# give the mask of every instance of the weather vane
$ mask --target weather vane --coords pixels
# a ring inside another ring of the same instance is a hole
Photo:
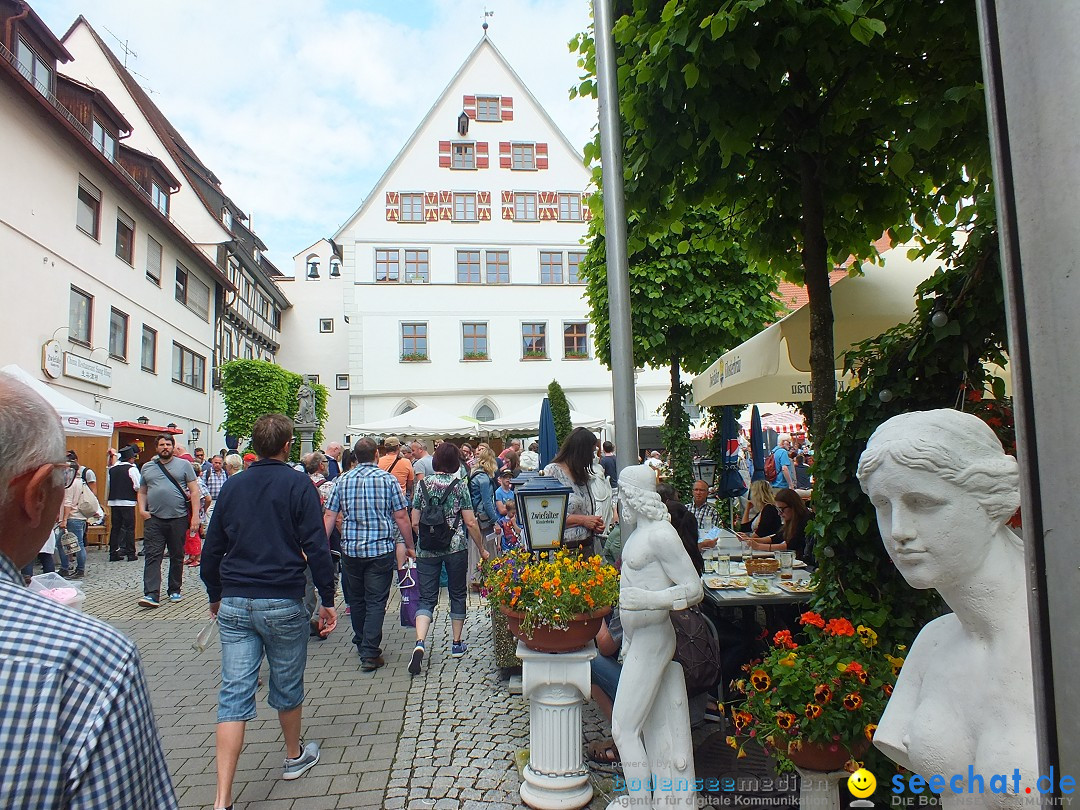
[[[489,26],[487,18],[493,16],[495,12],[487,10],[486,5],[484,8],[482,28],[486,37]]]

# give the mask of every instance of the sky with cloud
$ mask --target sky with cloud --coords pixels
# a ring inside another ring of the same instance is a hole
[[[596,125],[596,103],[569,99],[569,88],[579,83],[581,71],[566,43],[590,24],[590,0],[454,0],[216,0],[30,0],[33,8],[59,37],[81,13],[122,60],[124,40],[136,56],[128,56],[128,68],[219,179],[225,192],[250,215],[276,266],[291,275],[293,256],[321,237],[331,236],[361,203],[482,35],[481,24],[486,7],[492,40],[573,143],[581,148]]]

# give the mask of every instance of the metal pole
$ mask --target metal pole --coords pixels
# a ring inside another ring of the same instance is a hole
[[[630,307],[621,132],[612,23],[611,0],[593,0],[594,29],[599,107],[599,124],[604,207],[604,215],[613,387],[613,398],[619,469],[638,463],[639,453],[634,378],[634,364]]]
[[[1080,590],[1076,585],[1080,554],[1074,531],[1080,517],[1075,486],[1064,472],[1076,468],[1071,445],[1061,440],[1061,429],[1070,423],[1080,390],[1080,374],[1074,356],[1077,340],[1076,313],[1080,305],[1080,287],[1074,278],[1080,240],[1075,224],[1077,216],[1076,191],[1080,184],[1080,156],[1075,147],[1075,133],[1080,127],[1080,115],[1074,105],[1061,103],[1080,85],[1080,52],[1073,34],[1080,29],[1080,5],[1073,0],[1041,0],[1037,4],[977,0],[1001,246],[1021,488],[1040,774],[1076,775],[1080,767],[1080,727],[1074,718],[1080,695],[1076,671],[1080,662]],[[1039,797],[1043,804],[1061,801],[1055,778],[1052,794]]]

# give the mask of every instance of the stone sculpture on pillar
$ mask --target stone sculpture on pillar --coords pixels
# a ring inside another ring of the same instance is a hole
[[[611,808],[630,806],[644,808],[696,807],[694,762],[684,676],[681,666],[672,660],[676,642],[669,611],[683,609],[703,600],[702,583],[656,491],[656,474],[647,464],[625,468],[620,474],[620,514],[624,535],[619,608],[623,631],[623,666],[612,715],[612,734],[621,757],[628,793],[612,803]]]
[[[970,806],[973,800],[983,808],[1015,808],[1025,804],[1025,786],[1034,788],[1038,773],[1035,718],[1023,541],[1005,525],[1019,505],[1017,461],[1003,452],[999,439],[983,421],[970,414],[944,409],[903,414],[882,423],[870,439],[858,467],[859,482],[874,504],[884,545],[900,573],[913,588],[938,590],[953,612],[927,623],[913,643],[874,738],[874,745],[897,763],[923,777],[944,776],[943,808]],[[991,793],[991,775],[1008,774],[1007,793]],[[975,774],[983,774],[984,786],[968,785],[969,765]],[[1013,772],[1019,768],[1020,784],[1014,787]]]
[[[298,403],[298,410],[294,420],[297,432],[300,437],[300,447],[301,453],[314,451],[314,435],[318,428],[318,421],[315,408],[315,391],[305,380],[300,386],[297,393]]]

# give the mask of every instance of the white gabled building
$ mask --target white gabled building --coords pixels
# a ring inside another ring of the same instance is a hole
[[[481,39],[361,206],[332,239],[340,249],[340,279],[328,270],[331,243],[325,240],[296,256],[296,277],[288,292],[295,306],[285,321],[290,345],[311,344],[332,328],[334,347],[342,346],[340,330],[348,335],[348,367],[335,350],[308,354],[310,368],[290,359],[289,366],[332,382],[340,374],[349,386],[348,420],[343,424],[332,421],[328,435],[351,424],[391,417],[423,402],[454,415],[484,419],[503,417],[539,402],[553,378],[561,383],[574,410],[613,419],[611,373],[596,360],[587,302],[577,272],[587,228],[586,190],[591,178],[578,153],[487,36]],[[652,416],[666,396],[667,378],[664,372],[645,370],[638,378],[638,416]],[[310,256],[319,258],[319,273],[310,274]]]

